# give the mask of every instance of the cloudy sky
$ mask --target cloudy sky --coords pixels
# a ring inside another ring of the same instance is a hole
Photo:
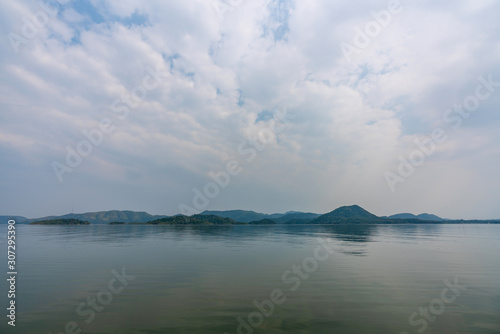
[[[0,5],[0,159],[1,173],[0,213],[32,217],[114,209],[144,211],[154,214],[177,214],[184,208],[221,210],[238,208],[263,212],[307,211],[323,213],[342,205],[357,204],[378,215],[431,212],[449,218],[500,218],[500,11],[500,2],[492,0],[425,1],[391,1],[269,0],[107,1],[94,0],[62,1],[2,1]],[[220,175],[219,184],[214,183],[210,173]]]

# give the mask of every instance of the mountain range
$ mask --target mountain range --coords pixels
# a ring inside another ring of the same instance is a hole
[[[431,221],[437,221],[446,220],[444,219],[432,214],[423,213],[423,214],[416,215],[409,213],[403,213],[399,214],[395,214],[386,218],[401,219],[415,219]]]
[[[379,217],[356,205],[341,207],[322,215],[314,213],[291,211],[283,213],[268,214],[245,210],[207,211],[191,216],[174,215],[176,216],[151,215],[145,212],[125,211],[116,210],[76,214],[72,213],[64,215],[30,219],[22,216],[0,216],[0,223],[6,223],[10,219],[14,219],[18,223],[30,223],[49,224],[55,220],[59,223],[76,220],[93,224],[143,223],[152,224],[209,224],[213,225],[230,224],[400,224],[407,223],[411,224],[434,223],[500,223],[500,220],[454,220],[444,219],[434,215],[425,213],[417,215],[406,213]]]
[[[302,220],[305,222],[312,220],[320,216],[319,214],[311,213],[307,213],[295,211],[291,211],[284,213],[266,214],[253,211],[241,210],[213,211],[208,211],[208,210],[201,213],[201,215],[214,215],[222,217],[230,218],[238,222],[244,222],[246,223],[266,219],[270,219],[275,221],[279,223],[285,223],[292,220]]]
[[[42,221],[60,219],[76,219],[89,222],[92,224],[106,224],[117,221],[124,222],[148,222],[160,218],[167,217],[162,215],[152,215],[145,212],[110,210],[112,211],[105,211],[76,214],[73,213],[60,216],[51,216],[31,219],[21,216],[0,216],[0,223],[6,223],[10,219],[14,219],[18,223],[30,223],[38,221]]]

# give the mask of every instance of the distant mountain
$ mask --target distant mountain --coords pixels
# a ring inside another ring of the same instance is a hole
[[[208,211],[208,210],[201,213],[201,215],[216,215],[216,216],[229,218],[239,222],[249,223],[265,219],[271,219],[278,223],[286,223],[291,220],[300,220],[305,223],[320,216],[319,214],[311,213],[307,213],[295,211],[291,211],[284,213],[266,214],[253,211],[239,210],[215,211]]]
[[[243,222],[247,223],[252,221],[256,221],[264,219],[270,218],[269,215],[252,211],[242,210],[238,210],[216,211],[210,211],[206,210],[199,215],[213,215],[221,217],[229,218],[238,222]]]
[[[178,215],[170,217],[166,217],[147,222],[146,224],[157,225],[236,225],[241,223],[229,218],[212,215],[205,215],[199,214],[190,216]]]
[[[311,213],[306,213],[302,212],[290,211],[278,218],[273,219],[279,223],[289,223],[291,222],[296,223],[300,221],[303,223],[306,223],[311,221],[319,217],[320,215],[321,214]]]
[[[278,219],[284,216],[290,212],[286,212],[288,213],[279,213],[269,214],[267,215],[269,219]]]
[[[386,218],[395,219],[417,219],[417,216],[413,214],[409,213],[399,213],[401,214],[397,214],[386,217]]]
[[[87,225],[91,224],[87,221],[83,221],[78,219],[49,219],[51,220],[46,220],[38,221],[30,223],[32,225]]]
[[[299,213],[304,213],[300,211],[295,211],[291,210],[293,211],[289,211],[284,214],[285,215]]]
[[[23,223],[27,221],[28,219],[28,218],[21,216],[15,216],[3,215],[1,216],[0,217],[0,224],[7,224],[9,220],[13,220],[17,223]]]
[[[424,213],[419,215],[415,215],[410,213],[402,213],[398,214],[392,215],[386,218],[395,219],[415,219],[431,221],[440,221],[444,220],[444,219],[432,214],[430,214]]]
[[[10,216],[6,215],[0,216],[0,224],[6,224],[9,219],[14,219],[16,223],[25,224],[35,222],[49,223],[43,221],[53,221],[53,225],[70,224],[69,219],[79,220],[85,223],[98,224],[116,224],[133,223],[162,224],[226,225],[247,224],[373,224],[493,224],[499,224],[500,220],[454,220],[444,219],[432,214],[426,214],[414,215],[407,212],[386,217],[379,217],[356,205],[344,206],[322,215],[294,211],[290,211],[285,213],[267,214],[243,210],[213,211],[205,211],[200,214],[191,216],[176,215],[171,217],[158,215],[151,215],[145,212],[123,211],[116,210],[75,214],[70,214],[32,219],[20,216]]]
[[[435,215],[431,214],[424,213],[422,214],[417,215],[417,219],[423,220],[434,221],[439,221],[444,220],[444,219]]]
[[[357,205],[353,205],[351,206],[345,206],[338,208],[331,212],[320,216],[313,220],[309,222],[312,224],[326,224],[349,223],[377,223],[382,222],[385,220],[369,212]]]
[[[107,224],[111,222],[134,222],[143,223],[164,217],[166,216],[159,216],[151,215],[145,212],[124,211],[112,210],[111,211],[91,212],[87,213],[75,214],[68,214],[60,216],[53,216],[41,218],[32,219],[26,220],[29,222],[52,219],[77,219],[90,222],[92,224]]]

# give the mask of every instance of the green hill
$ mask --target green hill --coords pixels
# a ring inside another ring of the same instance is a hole
[[[413,214],[409,213],[399,213],[401,214],[397,214],[389,216],[386,218],[395,219],[417,219],[417,216]]]
[[[424,214],[415,215],[410,213],[402,213],[398,214],[392,215],[386,218],[395,219],[414,219],[430,221],[438,221],[445,220],[433,214],[422,213]]]
[[[252,211],[244,210],[237,210],[215,211],[210,211],[206,210],[199,215],[213,215],[221,217],[229,218],[238,222],[242,222],[246,223],[263,219],[269,218],[269,215]]]
[[[43,220],[29,223],[32,225],[87,225],[91,224],[87,221],[83,221],[78,219],[52,219],[48,220]]]
[[[112,210],[110,211],[90,212],[86,213],[76,214],[68,214],[60,216],[53,216],[41,218],[33,219],[29,219],[30,222],[43,220],[56,219],[77,219],[87,221],[93,224],[107,224],[113,222],[146,222],[160,218],[164,217],[166,216],[156,216],[143,212],[127,211]]]
[[[218,216],[214,215],[205,215],[200,214],[196,215],[190,216],[179,215],[170,217],[166,217],[147,222],[146,224],[157,225],[231,225],[242,224],[232,219]]]
[[[327,224],[350,223],[380,223],[385,220],[369,212],[357,205],[353,205],[351,206],[344,206],[336,209],[329,213],[322,215],[309,223],[313,224]]]
[[[215,215],[220,217],[224,217],[232,219],[238,222],[248,223],[265,219],[269,219],[273,220],[277,223],[286,223],[290,221],[302,221],[302,223],[306,223],[320,216],[319,214],[311,213],[307,213],[295,211],[291,211],[284,213],[267,214],[255,212],[256,211],[238,210],[214,211],[208,211],[208,210],[201,213],[201,215]]]
[[[422,220],[435,221],[439,221],[444,220],[444,219],[435,215],[426,213],[424,213],[416,216],[416,218]]]
[[[276,218],[274,218],[275,221],[279,223],[285,223],[287,224],[300,222],[303,223],[307,223],[319,217],[320,215],[315,213],[295,212],[289,212],[280,217]]]

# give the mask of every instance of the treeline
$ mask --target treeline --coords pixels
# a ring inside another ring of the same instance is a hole
[[[70,218],[68,219],[53,219],[37,221],[30,223],[30,225],[90,225],[90,222],[77,219],[74,219]]]

